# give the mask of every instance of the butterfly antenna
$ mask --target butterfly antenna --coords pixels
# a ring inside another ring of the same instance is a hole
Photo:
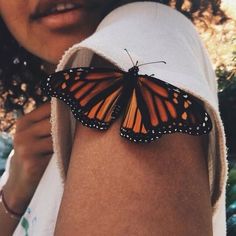
[[[129,57],[130,58],[133,65],[134,67],[135,65],[127,49],[124,49],[127,53]]]
[[[164,61],[156,61],[158,62],[154,62],[146,63],[138,65],[138,67],[149,64],[162,63],[166,64],[166,62]]]

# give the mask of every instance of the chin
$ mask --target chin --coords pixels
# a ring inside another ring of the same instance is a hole
[[[33,54],[40,58],[47,63],[55,65],[57,65],[66,51],[72,46],[76,43],[80,43],[79,42],[78,40],[74,40],[64,43],[61,45],[58,43],[49,44],[49,43],[43,48],[41,48],[41,50],[33,50],[35,49],[30,50],[32,54]],[[55,42],[58,42],[56,39]]]
[[[83,35],[80,30],[74,31],[73,33],[69,32],[67,34],[64,32],[60,32],[59,34],[55,34],[55,33],[50,35],[44,34],[48,36],[42,40],[40,41],[42,42],[38,42],[37,41],[38,45],[45,45],[42,47],[36,47],[32,45],[32,53],[36,55],[43,60],[49,63],[54,65],[58,64],[60,60],[66,51],[75,44],[79,43],[89,36],[93,33],[94,29],[88,32],[84,32]],[[44,44],[43,43],[43,41],[48,42]]]
[[[57,54],[53,54],[39,55],[40,58],[44,61],[48,63],[56,66],[59,62],[67,49],[64,50]]]

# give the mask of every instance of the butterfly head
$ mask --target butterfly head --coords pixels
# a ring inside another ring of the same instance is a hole
[[[138,76],[139,69],[137,65],[134,66],[127,71],[132,74],[134,76]]]

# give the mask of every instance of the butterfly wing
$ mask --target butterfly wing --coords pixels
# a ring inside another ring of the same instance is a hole
[[[197,99],[183,91],[172,85],[150,76],[144,75],[138,75],[137,83],[133,91],[125,113],[121,127],[121,136],[135,142],[150,142],[161,137],[164,134],[179,132],[187,133],[193,135],[200,135],[208,133],[212,129],[212,124],[209,116]]]
[[[120,99],[123,88],[123,71],[107,68],[79,67],[80,68],[75,68],[58,72],[50,75],[42,85],[42,89],[49,95],[60,99],[70,106],[73,114],[83,125],[103,130],[108,128],[113,120],[119,116],[121,107],[117,105]]]

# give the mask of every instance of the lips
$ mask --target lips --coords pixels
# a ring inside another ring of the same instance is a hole
[[[83,5],[82,4],[72,0],[40,0],[39,4],[36,7],[35,11],[30,15],[31,20],[38,20],[38,19],[52,15],[60,14],[75,10],[83,7]]]

